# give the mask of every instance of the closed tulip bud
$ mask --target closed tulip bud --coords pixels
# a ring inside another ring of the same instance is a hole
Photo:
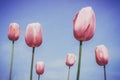
[[[11,39],[12,43],[12,51],[10,63],[10,69],[9,80],[12,80],[12,68],[13,64],[14,52],[14,41],[18,40],[18,38],[19,38],[21,33],[20,29],[19,24],[15,23],[11,23],[9,26],[8,31],[8,37],[10,41]]]
[[[108,50],[104,45],[100,45],[96,47],[95,51],[95,55],[97,64],[101,66],[105,66],[108,62]]]
[[[40,61],[36,63],[36,72],[39,76],[40,75],[44,73],[44,62]]]
[[[93,9],[90,7],[84,7],[86,8],[82,8],[76,15],[73,21],[73,23],[74,29],[73,27],[74,37],[79,41],[86,41],[90,40],[93,36],[95,31],[95,23],[96,25],[95,15]]]
[[[70,67],[74,64],[76,60],[76,56],[74,54],[68,53],[66,59],[66,65]]]
[[[19,38],[21,33],[20,29],[19,24],[15,23],[11,23],[9,26],[8,32],[8,36],[9,40],[14,41],[18,40],[18,38]]]
[[[37,23],[30,23],[32,24],[28,24],[27,27],[26,31],[25,40],[28,46],[31,47],[37,47],[41,45],[42,41],[42,33],[41,24]]]

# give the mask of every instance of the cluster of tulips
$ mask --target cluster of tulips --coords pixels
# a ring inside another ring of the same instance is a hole
[[[39,47],[41,45],[42,41],[42,33],[41,24],[39,23],[30,23],[32,24],[28,24],[27,26],[25,38],[26,44],[30,47],[32,47],[32,58],[31,65],[30,76],[30,80],[32,80],[32,76],[33,68],[34,57],[35,47]],[[13,63],[14,49],[14,43],[17,39],[18,41],[19,35],[20,37],[21,31],[19,25],[20,24],[15,23],[11,23],[9,26],[8,33],[8,37],[10,41],[11,39],[12,43],[12,53],[11,58],[10,69],[10,73],[9,80],[12,80],[12,67]],[[38,61],[36,64],[36,72],[38,75],[38,80],[40,77],[40,75],[44,73],[44,62],[42,61]]]
[[[79,49],[78,64],[76,80],[79,80],[80,76],[81,61],[82,51],[82,43],[91,39],[93,36],[95,32],[96,22],[95,15],[93,9],[90,7],[86,7],[84,8],[83,8],[76,14],[74,19],[73,22],[73,27],[74,25],[73,29],[74,37],[80,42]],[[25,36],[25,40],[26,44],[30,47],[32,47],[32,56],[30,72],[30,80],[32,80],[33,69],[34,57],[35,48],[40,46],[42,43],[42,27],[40,23],[30,23],[32,24],[28,24],[26,30]],[[10,39],[12,42],[12,50],[10,66],[10,73],[9,80],[12,80],[12,69],[14,53],[14,42],[19,38],[21,33],[20,28],[18,23],[12,23],[9,25],[8,34],[9,41]],[[108,62],[108,52],[107,48],[103,45],[100,45],[95,48],[95,56],[97,64],[104,67],[104,80],[106,80],[106,67],[105,67]],[[68,80],[70,80],[70,70],[71,66],[73,66],[76,61],[76,58],[75,54],[71,53],[68,53],[66,59],[66,64],[69,68],[68,71]],[[40,79],[40,74],[41,76],[44,72],[44,62],[42,61],[38,61],[36,64],[36,72],[38,75],[38,80]]]

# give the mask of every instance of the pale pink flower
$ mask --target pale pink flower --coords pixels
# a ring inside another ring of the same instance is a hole
[[[100,45],[96,47],[95,51],[95,55],[97,64],[101,66],[105,66],[108,62],[108,56],[109,58],[108,54],[108,50],[104,45]]]
[[[42,61],[38,61],[36,64],[36,72],[39,76],[40,75],[44,73],[44,62]]]
[[[25,40],[28,46],[33,47],[37,47],[41,45],[42,41],[42,31],[41,24],[37,23],[30,23],[32,24],[28,24],[26,30]]]
[[[74,54],[70,53],[68,53],[66,59],[66,65],[70,67],[74,64],[75,64],[76,58],[76,56]]]
[[[73,23],[74,29],[73,27],[74,36],[77,40],[82,41],[86,41],[90,40],[93,36],[95,32],[95,23],[96,25],[95,15],[93,9],[90,7],[84,7],[86,8],[82,8],[76,15],[73,21]]]
[[[11,23],[9,26],[8,31],[8,36],[9,40],[14,41],[18,40],[18,38],[19,38],[21,33],[20,29],[19,24],[15,23]]]

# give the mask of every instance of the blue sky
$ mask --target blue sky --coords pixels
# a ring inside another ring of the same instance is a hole
[[[101,44],[103,44],[108,48],[109,52],[109,62],[107,66],[106,65],[107,71],[107,79],[110,80],[119,80],[120,78],[120,44],[120,36],[119,38],[120,32],[120,15],[119,17],[120,11],[120,1],[118,0],[102,0],[98,1],[94,0],[30,0],[32,1],[24,0],[0,0],[0,35],[0,80],[8,80],[9,76],[9,69],[11,54],[11,41],[9,40],[8,39],[7,35],[8,27],[10,23],[15,22],[19,23],[22,32],[20,38],[15,43],[15,49],[13,69],[13,80],[29,80],[30,70],[30,66],[32,54],[32,48],[28,47],[25,42],[25,33],[27,24],[35,22],[37,22],[41,23],[42,27],[43,37],[43,42],[41,46],[35,49],[34,65],[33,72],[33,80],[37,80],[37,75],[35,71],[35,65],[38,60],[44,61],[45,65],[45,73],[41,76],[41,80],[67,80],[67,74],[68,68],[65,64],[65,60],[67,53],[74,53],[77,57],[78,60],[79,44],[79,42],[74,38],[73,33],[73,19],[75,15],[80,9],[84,7],[91,6],[94,10],[96,17],[96,29],[94,37],[89,41],[83,43],[82,57],[81,72],[81,80],[103,80],[103,67],[97,65],[95,59],[95,55],[94,51],[95,47]],[[71,73],[70,78],[71,80],[75,80],[76,79],[77,67],[77,61],[74,66],[71,69]]]

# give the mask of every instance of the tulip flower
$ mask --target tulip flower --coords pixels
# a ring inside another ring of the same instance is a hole
[[[95,51],[95,55],[97,64],[104,67],[104,80],[106,80],[106,66],[108,62],[108,50],[104,45],[100,45],[96,47]]]
[[[86,41],[90,40],[93,36],[95,31],[95,16],[94,12],[91,7],[88,7],[81,9],[76,15],[73,21],[74,31],[74,37],[79,41]]]
[[[14,52],[14,42],[19,39],[21,33],[20,29],[19,24],[15,23],[11,23],[9,26],[8,31],[8,39],[12,41],[12,51],[10,65],[10,71],[9,80],[13,79],[12,78],[12,68],[13,64]]]
[[[41,45],[42,41],[42,33],[41,24],[37,23],[30,23],[32,24],[28,24],[26,31],[26,35],[25,38],[26,44],[30,47],[39,47]]]
[[[96,24],[94,11],[93,10],[91,7],[84,7],[86,8],[82,8],[76,15],[73,21],[73,27],[74,25],[73,29],[74,37],[79,41],[80,41],[79,56],[78,61],[78,65],[77,76],[76,80],[79,80],[80,70],[81,65],[81,61],[82,47],[82,43],[83,41],[87,41],[90,40],[93,36],[95,32],[95,24]]]
[[[34,55],[35,47],[39,47],[41,45],[42,41],[42,32],[41,25],[38,23],[30,23],[32,24],[28,24],[26,30],[25,40],[27,45],[30,47],[32,47],[32,59],[31,63],[30,76],[30,80],[32,80],[33,64],[34,60]]]
[[[66,65],[69,67],[68,72],[68,80],[69,80],[70,74],[70,70],[71,66],[73,66],[74,65],[76,60],[76,56],[74,54],[70,53],[68,53],[66,59]]]
[[[18,40],[19,37],[21,32],[20,29],[19,24],[15,23],[11,23],[9,26],[8,32],[8,36],[9,40],[14,41]]]
[[[36,72],[38,75],[38,80],[40,79],[40,74],[41,76],[44,72],[44,62],[42,61],[38,61],[36,64]]]

